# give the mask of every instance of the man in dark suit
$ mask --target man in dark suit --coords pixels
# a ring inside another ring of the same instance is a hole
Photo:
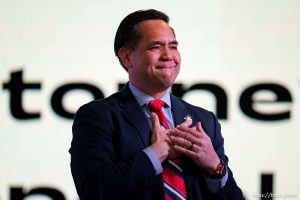
[[[180,66],[180,56],[174,31],[168,24],[168,16],[158,10],[142,10],[129,14],[120,24],[115,37],[115,52],[129,76],[129,81],[123,89],[107,98],[89,103],[81,107],[76,114],[73,126],[73,138],[70,150],[71,158],[71,169],[77,191],[81,200],[142,200],[183,199],[194,200],[217,199],[242,199],[242,192],[236,184],[228,164],[228,159],[224,153],[224,144],[219,124],[213,113],[192,105],[172,95],[169,91],[179,72]]]

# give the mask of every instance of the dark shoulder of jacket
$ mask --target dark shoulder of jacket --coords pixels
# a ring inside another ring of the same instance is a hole
[[[187,102],[184,100],[176,96],[172,95],[172,96],[186,106],[191,112],[196,114],[197,113],[206,114],[204,115],[209,115],[211,117],[215,115],[213,112],[199,106],[196,106]]]
[[[74,124],[80,119],[84,118],[89,119],[95,121],[100,119],[97,118],[106,118],[106,120],[112,120],[110,119],[113,114],[114,113],[118,112],[119,105],[118,98],[119,92],[113,94],[108,97],[101,99],[91,101],[81,106],[77,111],[74,118]]]

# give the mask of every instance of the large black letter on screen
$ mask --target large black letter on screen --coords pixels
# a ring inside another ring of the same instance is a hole
[[[287,102],[292,102],[292,98],[291,95],[287,89],[281,85],[269,83],[264,83],[266,84],[258,84],[248,87],[242,94],[240,98],[240,106],[242,111],[248,116],[255,119],[269,121],[281,120],[290,118],[290,115],[291,111],[289,110],[284,111],[286,112],[279,112],[271,114],[265,113],[260,112],[254,109],[254,104],[257,103],[266,103]],[[263,90],[273,92],[276,96],[276,100],[272,101],[268,100],[264,101],[255,101],[253,100],[253,96],[255,93],[261,91],[265,91]]]
[[[26,112],[23,108],[22,103],[23,105],[23,91],[27,89],[34,89],[36,90],[41,88],[41,83],[24,83],[22,78],[23,72],[21,69],[20,71],[12,72],[10,78],[11,80],[3,85],[3,89],[6,89],[10,91],[10,108],[12,116],[18,119],[26,120],[29,119],[40,118],[40,113],[36,112]]]
[[[214,84],[204,83],[198,83],[200,84],[195,84],[193,85],[188,89],[187,90],[183,89],[183,85],[181,84],[173,84],[172,88],[172,92],[174,95],[179,97],[182,98],[184,94],[190,91],[197,90],[205,90],[211,92],[214,96],[216,100],[216,114],[217,118],[221,119],[225,119],[227,118],[227,114],[228,102],[226,93],[223,88],[222,88],[219,86]]]
[[[53,200],[65,200],[65,198],[63,194],[58,190],[57,189],[41,187],[39,188],[35,188],[31,190],[27,193],[24,192],[22,187],[12,187],[10,190],[10,200],[22,200],[29,196],[34,195],[44,195],[51,198]]]

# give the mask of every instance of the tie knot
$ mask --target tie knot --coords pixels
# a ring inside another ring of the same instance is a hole
[[[153,100],[149,102],[149,106],[152,110],[157,111],[161,110],[161,109],[165,104],[165,102],[160,100]]]

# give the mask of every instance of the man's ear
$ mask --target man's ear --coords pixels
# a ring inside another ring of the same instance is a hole
[[[118,52],[118,55],[122,63],[127,70],[132,66],[131,57],[131,50],[127,48],[123,47],[121,47]]]

